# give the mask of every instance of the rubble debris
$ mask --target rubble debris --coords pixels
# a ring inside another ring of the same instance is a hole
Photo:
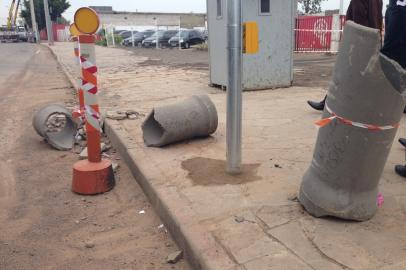
[[[175,252],[174,252],[167,256],[167,260],[166,258],[167,263],[174,264],[175,264],[181,260],[183,256],[183,251],[177,251]]]
[[[115,111],[107,111],[106,116],[106,118],[114,120],[123,120],[127,118],[127,114],[121,112]]]
[[[79,159],[82,160],[87,159],[88,157],[88,151],[87,147],[82,150],[82,151],[79,155]],[[110,145],[106,145],[105,143],[101,143],[100,145],[102,153],[103,152],[108,151],[108,150],[112,148],[111,147]]]
[[[95,246],[95,244],[91,241],[86,241],[85,243],[85,247],[91,249],[89,248],[94,248]]]
[[[235,216],[234,220],[238,223],[243,223],[245,220],[245,218],[241,216]]]
[[[118,168],[120,167],[120,165],[116,163],[112,163],[113,172],[117,172]]]

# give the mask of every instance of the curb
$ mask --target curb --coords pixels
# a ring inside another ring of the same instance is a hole
[[[176,191],[176,187],[169,187],[163,188],[158,185],[155,185],[147,179],[156,179],[165,180],[166,176],[150,164],[155,164],[141,147],[131,142],[132,138],[122,127],[117,120],[106,119],[104,123],[105,134],[108,136],[112,144],[117,150],[122,157],[129,168],[133,176],[141,187],[148,198],[151,204],[180,248],[184,251],[185,258],[189,263],[193,270],[234,270],[241,269],[239,265],[231,259],[227,253],[207,230],[199,224],[195,222],[196,218],[194,213],[180,197]],[[47,45],[41,44],[41,46],[48,48],[72,86],[77,90],[77,84],[74,78],[69,73],[65,66],[61,62],[55,52]]]
[[[151,183],[148,179],[159,179],[165,183],[167,177],[153,166],[154,163],[143,149],[134,143],[129,135],[116,120],[105,119],[105,131],[112,144],[120,154],[151,203],[178,245],[184,252],[186,258],[194,270],[226,270],[239,269],[237,263],[231,260],[227,253],[217,242],[211,234],[202,226],[195,222],[196,218],[194,213],[180,197],[176,191],[176,187],[170,187],[162,188],[160,185]],[[128,148],[128,145],[133,147]]]

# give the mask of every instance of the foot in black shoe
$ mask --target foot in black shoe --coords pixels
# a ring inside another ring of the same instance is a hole
[[[399,141],[400,144],[406,148],[406,139],[404,138],[400,138]]]
[[[400,165],[396,165],[395,168],[395,172],[399,175],[406,178],[406,166]]]
[[[311,101],[307,101],[308,104],[314,109],[320,111],[324,110],[325,103],[323,102],[317,102]]]
[[[404,114],[406,114],[406,106],[404,109]]]

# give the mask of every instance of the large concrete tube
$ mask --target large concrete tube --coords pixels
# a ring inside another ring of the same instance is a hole
[[[161,107],[154,108],[148,116],[142,126],[144,140],[146,145],[150,147],[160,147],[177,142],[198,137],[204,137],[208,136],[216,131],[218,124],[218,117],[216,108],[208,96],[204,95],[200,96],[194,96],[180,103]]]
[[[34,115],[33,122],[33,126],[37,133],[41,136],[53,147],[58,150],[64,151],[72,149],[74,144],[74,138],[76,134],[77,130],[77,126],[75,122],[72,117],[71,113],[65,108],[59,105],[50,105],[45,107],[40,110]],[[47,124],[49,120],[53,115],[61,115],[65,116],[65,125],[57,132],[50,132]]]
[[[308,212],[316,217],[331,216],[350,220],[363,221],[372,218],[377,210],[378,185],[392,144],[397,131],[396,125],[400,121],[405,104],[402,98],[403,93],[406,88],[406,72],[395,62],[380,54],[381,45],[379,31],[361,26],[352,22],[348,22],[345,27],[343,39],[335,68],[334,78],[329,90],[326,108],[322,118],[333,117],[332,112],[343,119],[335,119],[330,123],[320,128],[312,162],[310,167],[304,175],[298,199]],[[349,120],[364,124],[371,124],[382,127],[389,126],[388,130],[374,130],[354,125],[344,120]]]

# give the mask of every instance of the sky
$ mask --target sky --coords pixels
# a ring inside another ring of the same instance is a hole
[[[64,15],[68,20],[72,20],[75,10],[82,6],[99,5],[113,6],[113,9],[117,11],[140,11],[149,12],[147,11],[156,12],[206,12],[206,0],[69,0],[72,7],[67,10]],[[12,0],[0,0],[0,25],[5,24],[7,20],[8,9]],[[321,7],[324,9],[339,9],[339,0],[326,0]],[[350,0],[344,0],[345,9],[348,7]],[[387,4],[389,0],[384,0],[384,3]]]

